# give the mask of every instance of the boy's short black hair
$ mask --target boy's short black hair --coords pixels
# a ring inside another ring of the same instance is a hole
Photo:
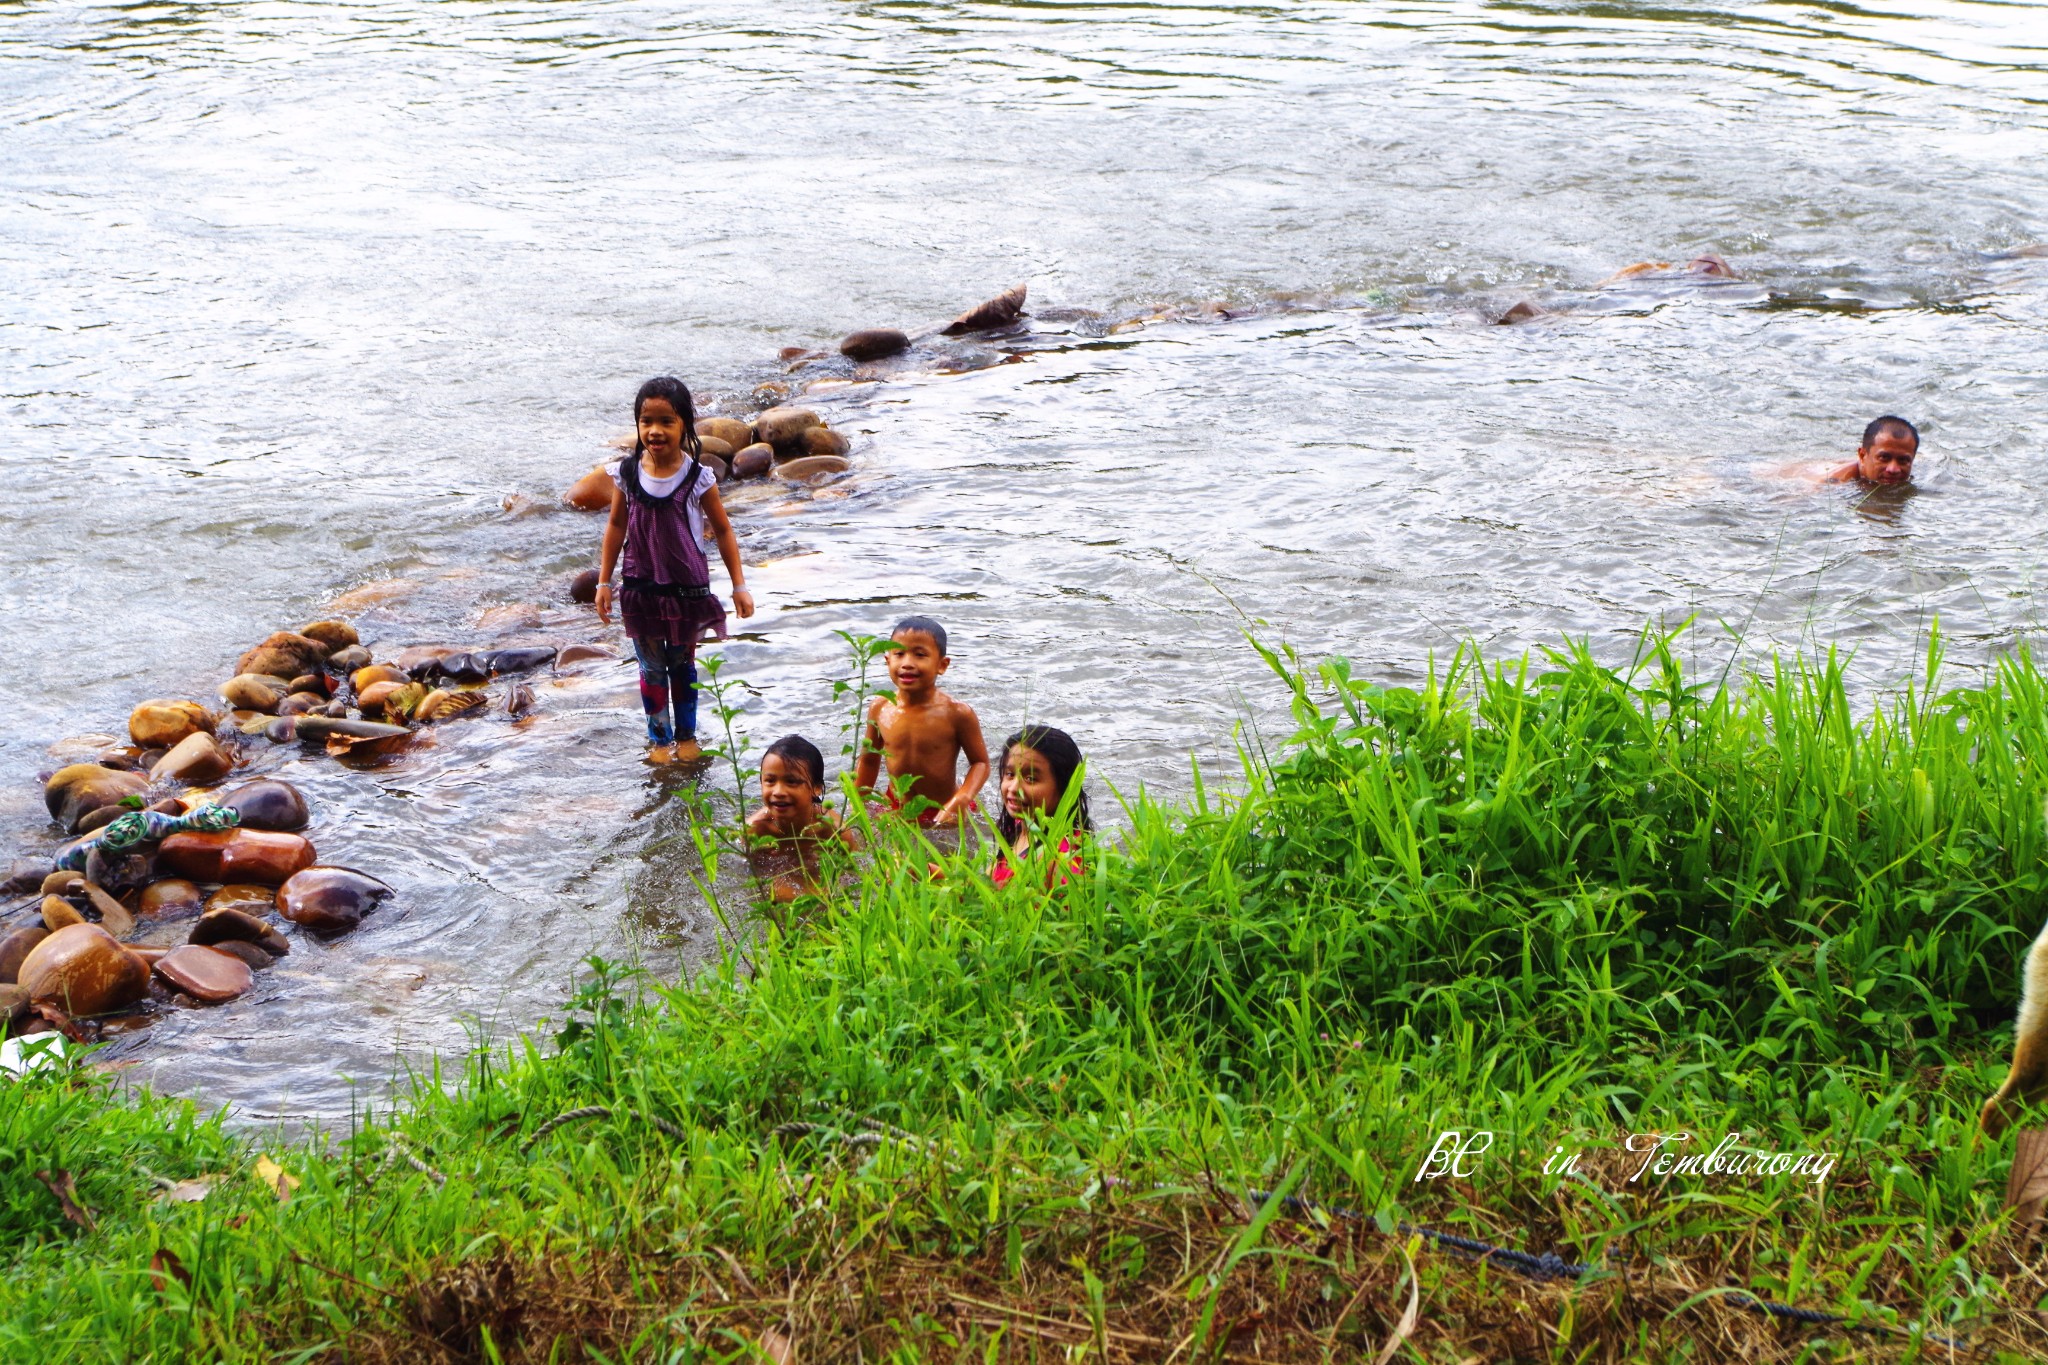
[[[948,656],[948,641],[945,629],[932,618],[920,615],[904,617],[896,623],[891,632],[891,638],[912,631],[928,634],[934,641],[942,658]]]
[[[822,789],[825,785],[825,761],[821,752],[813,743],[801,736],[793,733],[776,740],[764,751],[763,760],[769,756],[775,756],[804,766],[810,772],[812,784]]]
[[[1877,437],[1889,430],[1908,436],[1912,439],[1916,454],[1920,439],[1919,432],[1913,423],[1899,416],[1886,414],[1871,421],[1864,430],[1862,444],[1863,448],[1869,448]]]

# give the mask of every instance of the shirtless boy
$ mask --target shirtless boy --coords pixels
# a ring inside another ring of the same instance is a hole
[[[937,689],[938,681],[950,665],[944,628],[928,617],[912,616],[896,623],[885,662],[896,691],[895,698],[877,697],[870,702],[862,751],[856,766],[856,783],[862,791],[874,791],[885,760],[890,781],[885,790],[893,807],[920,796],[937,805],[917,816],[922,824],[948,824],[961,820],[991,771],[985,742],[976,712]],[[911,778],[907,791],[898,792],[896,779]],[[967,765],[964,777],[955,776],[963,755]]]
[[[1900,417],[1887,415],[1874,420],[1866,427],[1856,460],[1840,467],[1827,476],[1827,482],[1859,481],[1875,485],[1902,485],[1911,481],[1911,471],[1919,443],[1918,431],[1912,423]]]
[[[769,880],[771,893],[777,901],[789,901],[799,894],[819,892],[820,860],[823,844],[835,840],[849,850],[856,846],[852,835],[823,808],[824,760],[816,746],[794,733],[776,741],[763,754],[759,775],[763,805],[748,818],[749,865],[756,875]]]

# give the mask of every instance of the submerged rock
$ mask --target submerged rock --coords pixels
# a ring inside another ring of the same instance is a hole
[[[732,473],[735,478],[753,478],[765,473],[774,463],[775,447],[766,443],[757,443],[739,450],[733,458]]]
[[[46,782],[44,795],[48,812],[67,832],[76,833],[82,817],[104,807],[119,806],[128,796],[139,796],[149,788],[149,779],[145,774],[108,768],[98,764],[74,764],[58,769]]]
[[[227,939],[206,946],[212,951],[226,954],[245,964],[250,969],[259,971],[274,965],[277,958],[256,943],[234,939]]]
[[[138,902],[138,913],[146,918],[170,918],[199,913],[203,906],[203,896],[198,886],[191,881],[181,878],[164,878],[151,883],[142,890]]]
[[[163,869],[195,881],[218,883],[245,881],[277,886],[316,861],[314,846],[299,834],[258,830],[236,829],[217,832],[192,832],[170,835],[159,847],[158,860]]]
[[[492,674],[497,675],[526,671],[544,666],[553,661],[557,652],[553,646],[526,646],[493,651],[486,657]]]
[[[337,934],[354,929],[366,913],[393,888],[356,870],[342,867],[315,866],[300,872],[278,889],[277,904],[284,917],[322,934]]]
[[[802,443],[805,454],[811,456],[846,456],[850,450],[850,441],[842,434],[826,426],[821,425],[808,430],[803,434]]]
[[[207,915],[216,914],[224,910],[231,909],[259,918],[269,913],[275,902],[275,887],[256,883],[229,883],[207,897],[204,908]]]
[[[863,363],[888,358],[909,349],[911,342],[907,334],[894,328],[872,328],[855,332],[843,339],[839,346],[840,353],[853,361]]]
[[[616,659],[616,653],[606,646],[595,644],[575,644],[566,647],[557,654],[555,662],[557,669],[592,659]]]
[[[309,820],[309,809],[304,797],[293,784],[277,779],[260,779],[235,788],[221,797],[216,804],[239,813],[242,828],[283,832],[295,832],[304,828]]]
[[[160,699],[142,702],[131,713],[128,723],[129,737],[138,748],[169,750],[190,735],[212,732],[218,722],[213,712],[196,702],[184,700]]]
[[[789,482],[810,483],[844,472],[850,468],[850,462],[842,456],[822,455],[794,459],[778,465],[774,471],[776,478]]]
[[[325,711],[329,700],[322,694],[306,691],[297,691],[286,697],[279,707],[278,714],[282,716],[293,716]]]
[[[97,925],[81,923],[56,931],[31,950],[20,966],[18,980],[33,1002],[54,1004],[73,1016],[102,1014],[131,1006],[146,994],[149,974],[145,963]]]
[[[200,917],[188,936],[190,943],[210,946],[231,940],[253,943],[275,956],[288,955],[290,943],[272,926],[262,918],[239,909],[225,908]]]
[[[188,944],[170,950],[154,963],[154,973],[172,987],[205,1004],[224,1003],[246,993],[254,984],[252,968],[237,956],[221,952],[210,946]]]

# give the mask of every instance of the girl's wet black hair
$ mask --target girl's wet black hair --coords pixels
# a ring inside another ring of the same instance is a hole
[[[825,787],[825,761],[821,752],[814,744],[798,734],[789,734],[777,740],[764,751],[763,760],[769,756],[776,756],[788,761],[801,764],[809,771],[813,784],[821,789]]]
[[[999,784],[1013,750],[1020,747],[1034,750],[1043,757],[1051,768],[1057,789],[1056,801],[1064,801],[1070,785],[1084,762],[1076,741],[1064,731],[1050,727],[1026,725],[1005,741],[996,768]],[[1073,830],[1078,831],[1093,830],[1087,792],[1076,791],[1072,807]],[[1023,825],[1004,805],[998,818],[996,830],[1006,846],[1013,846]]]
[[[638,424],[645,402],[653,397],[668,401],[683,423],[683,450],[693,458],[701,458],[701,445],[697,434],[693,400],[687,386],[679,379],[672,376],[659,376],[648,380],[639,387],[634,404],[635,436],[634,456],[638,457],[644,453],[644,446],[638,435]]]

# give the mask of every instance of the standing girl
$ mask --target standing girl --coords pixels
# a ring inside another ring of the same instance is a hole
[[[1000,888],[1014,877],[1010,858],[1023,856],[1066,800],[1070,789],[1084,773],[1084,760],[1074,740],[1063,731],[1049,727],[1027,725],[1005,740],[998,766],[1002,810],[996,825],[1001,844],[989,877]],[[1069,863],[1063,871],[1056,863],[1048,876],[1048,885],[1083,871],[1076,843],[1093,828],[1085,789],[1074,791],[1071,807],[1071,837],[1061,838],[1056,855]]]
[[[596,605],[600,620],[608,623],[614,599],[636,651],[652,763],[695,760],[702,752],[696,738],[695,647],[707,632],[723,639],[727,625],[724,607],[709,591],[709,572],[703,544],[707,532],[715,540],[731,584],[734,604],[742,619],[754,614],[736,539],[710,471],[702,465],[692,397],[680,379],[663,376],[644,382],[635,398],[636,443],[633,455],[607,467],[615,485],[601,549]],[[614,568],[620,573],[615,597]]]

